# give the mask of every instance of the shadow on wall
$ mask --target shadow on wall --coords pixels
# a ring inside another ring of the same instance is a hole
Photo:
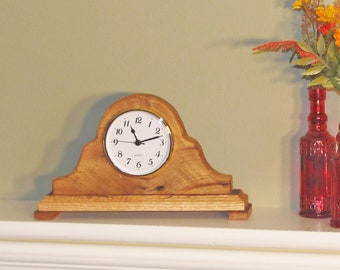
[[[307,119],[309,112],[309,108],[308,91],[307,86],[300,89],[296,89],[296,98],[301,101],[301,106],[295,106],[295,110],[293,113],[293,117],[297,117],[296,118],[298,125],[294,125],[295,129],[288,134],[284,138],[289,145],[289,151],[282,150],[282,153],[287,153],[286,157],[282,157],[283,162],[290,163],[282,166],[285,168],[289,168],[290,175],[289,179],[282,179],[282,189],[284,185],[290,184],[290,192],[289,196],[290,204],[286,206],[295,209],[299,209],[299,201],[300,179],[300,157],[299,146],[300,138],[305,135],[308,129],[308,123]]]
[[[294,209],[298,208],[299,202],[300,161],[299,156],[299,140],[307,131],[308,126],[307,119],[309,108],[307,82],[301,79],[301,70],[292,68],[289,64],[290,54],[278,52],[259,55],[254,55],[254,61],[259,61],[259,67],[263,73],[269,74],[270,80],[273,84],[266,85],[259,83],[260,86],[267,90],[270,94],[275,95],[275,89],[273,89],[278,81],[287,83],[287,91],[291,92],[292,98],[294,101],[294,106],[293,111],[287,111],[286,117],[292,119],[292,127],[287,134],[283,134],[278,138],[278,143],[281,143],[281,167],[282,171],[277,173],[277,177],[280,177],[280,193],[276,196],[280,196],[281,204],[284,208],[290,208]],[[250,38],[241,40],[222,39],[216,41],[209,46],[214,47],[223,47],[227,45],[248,47],[251,56],[251,49],[261,44],[268,42],[268,40],[257,38]],[[284,8],[291,8],[291,0],[289,4],[285,3]],[[275,115],[268,114],[268,117],[275,117]],[[283,120],[284,119],[276,119],[277,123]],[[273,70],[278,70],[281,72],[273,72]],[[292,90],[292,86],[297,88]]]
[[[23,176],[17,178],[15,186],[16,187],[23,191],[29,190],[31,191],[21,194],[17,192],[18,199],[31,200],[39,200],[48,193],[52,191],[52,180],[59,176],[67,175],[73,171],[79,160],[82,149],[86,144],[95,138],[99,123],[104,113],[112,103],[131,93],[118,93],[102,97],[91,107],[91,105],[96,98],[94,97],[88,98],[80,103],[74,108],[73,112],[75,113],[79,110],[89,110],[84,120],[78,137],[65,145],[65,138],[69,137],[74,121],[80,120],[75,118],[72,112],[69,117],[65,122],[64,128],[57,139],[48,144],[41,164],[33,173]],[[60,152],[59,147],[63,149],[60,160],[54,162],[59,162],[56,169],[47,174],[35,176],[39,170],[44,170],[46,163],[50,162],[54,152]],[[23,186],[30,185],[26,188]]]

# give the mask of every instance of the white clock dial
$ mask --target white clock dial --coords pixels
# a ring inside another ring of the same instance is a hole
[[[132,175],[144,175],[152,173],[159,169],[167,160],[170,154],[172,145],[171,131],[163,119],[150,112],[142,110],[130,110],[119,115],[112,121],[107,130],[105,140],[105,148],[107,155],[115,167],[125,173]]]

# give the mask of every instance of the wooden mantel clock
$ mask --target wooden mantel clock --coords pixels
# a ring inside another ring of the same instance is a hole
[[[38,209],[34,214],[36,219],[53,219],[61,213],[67,211],[202,211],[227,211],[229,219],[248,219],[252,207],[248,200],[248,196],[239,189],[233,189],[231,175],[219,173],[209,165],[198,142],[187,134],[181,119],[173,106],[159,97],[148,94],[132,94],[117,101],[108,108],[100,121],[96,138],[84,146],[78,163],[74,171],[68,175],[54,179],[51,193],[47,195],[39,202]]]

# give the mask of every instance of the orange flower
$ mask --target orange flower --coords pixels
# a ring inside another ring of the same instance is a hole
[[[336,20],[339,13],[339,9],[338,8],[333,6],[334,5],[327,5],[327,7],[326,8],[322,6],[318,7],[316,10],[316,14],[318,17],[318,21],[328,23],[334,23]]]
[[[333,36],[335,40],[335,44],[340,48],[340,29],[337,29],[334,34]]]
[[[294,10],[298,10],[302,9],[304,5],[306,5],[310,3],[310,0],[296,0],[293,4],[292,9]]]

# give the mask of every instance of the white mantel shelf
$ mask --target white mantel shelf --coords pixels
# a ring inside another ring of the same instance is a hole
[[[225,213],[109,213],[64,213],[54,221],[37,221],[32,218],[38,202],[32,201],[10,201],[2,200],[0,204],[0,269],[135,269],[258,269],[262,270],[271,269],[340,269],[340,229],[330,228],[328,219],[315,220],[298,217],[297,211],[286,209],[259,209],[255,207],[249,221],[232,221],[227,219]]]

